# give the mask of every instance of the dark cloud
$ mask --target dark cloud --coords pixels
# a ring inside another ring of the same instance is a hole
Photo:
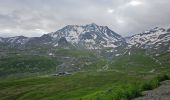
[[[109,26],[111,29],[122,35],[128,35],[132,34],[157,26],[168,26],[170,23],[170,11],[169,6],[170,0],[1,0],[0,7],[0,36],[12,36],[19,35],[34,36],[38,36],[42,34],[58,30],[66,25],[71,24],[85,24],[95,22],[96,24]]]

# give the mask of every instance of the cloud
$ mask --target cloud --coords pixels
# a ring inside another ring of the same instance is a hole
[[[129,2],[129,5],[133,6],[137,6],[142,4],[142,2],[138,0],[137,2],[137,0],[133,0]]]
[[[114,9],[110,9],[110,8],[106,11],[109,13],[113,13],[114,11]]]
[[[170,24],[170,11],[169,6],[170,0],[1,0],[0,7],[0,36],[14,36],[18,35],[33,36],[39,36],[45,33],[52,32],[57,30],[69,24],[86,24],[94,22],[100,25],[108,25],[111,29],[124,36],[130,35],[156,26],[166,26]]]

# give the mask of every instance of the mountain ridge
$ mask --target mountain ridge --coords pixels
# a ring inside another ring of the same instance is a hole
[[[32,42],[32,40],[36,41],[38,43],[40,40],[43,44],[43,42],[46,44],[50,44],[51,43],[52,45],[57,47],[58,45],[58,41],[60,41],[60,38],[65,38],[65,40],[71,44],[76,47],[79,47],[89,49],[100,49],[110,47],[116,47],[120,45],[123,45],[125,42],[124,38],[118,34],[111,30],[106,26],[99,26],[93,23],[91,24],[83,25],[77,26],[79,25],[68,25],[61,29],[55,32],[52,32],[48,34],[45,34],[40,37],[36,37],[28,38],[30,37],[17,36],[20,37],[21,37],[20,40],[16,37],[6,38],[1,38],[2,42],[1,40],[2,43],[4,39],[4,42],[9,43],[9,42],[7,41],[11,41],[10,43],[14,42],[16,41],[13,41],[9,40],[14,38],[15,39],[19,41],[15,43],[19,45],[26,44]],[[28,39],[29,40],[23,43],[22,40],[25,38],[26,38]],[[47,41],[42,41],[44,40],[48,40]],[[38,40],[35,40],[36,39]]]
[[[23,36],[9,37],[6,38],[0,37],[0,45],[2,45],[6,47],[15,48],[22,48],[35,46],[36,47],[43,46],[47,46],[50,48],[72,48],[95,49],[101,49],[110,48],[112,52],[118,48],[122,49],[122,47],[127,48],[125,47],[131,48],[135,47],[136,48],[146,49],[152,51],[163,51],[160,49],[165,48],[162,50],[166,51],[170,51],[170,47],[169,49],[170,43],[170,28],[165,29],[163,28],[156,27],[152,29],[127,37],[123,37],[110,29],[106,26],[100,26],[94,23],[90,23],[92,24],[82,25],[68,25],[60,29],[55,32],[50,32],[52,33],[45,34],[40,37],[27,37]]]

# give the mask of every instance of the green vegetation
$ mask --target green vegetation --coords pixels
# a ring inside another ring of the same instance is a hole
[[[131,100],[131,98],[138,96],[140,96],[141,91],[156,88],[159,84],[159,82],[164,80],[169,79],[169,77],[163,74],[156,77],[158,75],[152,74],[144,74],[146,75],[141,74],[127,75],[127,73],[119,73],[113,72],[109,71],[111,72],[96,72],[80,73],[76,73],[72,75],[68,76],[62,76],[58,77],[54,76],[44,76],[38,77],[26,78],[15,80],[14,79],[4,80],[0,82],[0,94],[1,100],[16,100],[14,99],[21,100],[35,100],[39,99],[44,100],[76,100]]]
[[[145,90],[148,90],[153,89],[159,86],[159,83],[162,81],[170,79],[168,78],[170,77],[166,75],[162,75],[160,76],[159,76],[155,78],[150,81],[148,80],[143,81],[145,80],[137,81],[137,80],[131,83],[132,82],[127,81],[127,83],[120,83],[115,85],[111,88],[107,89],[109,90],[94,93],[86,96],[81,99],[84,100],[131,100],[131,99],[136,97],[141,96],[141,92]]]
[[[51,58],[43,56],[39,56],[27,55],[23,55],[19,54],[17,55],[4,58],[1,58],[0,61],[0,74],[1,78],[3,76],[7,76],[16,74],[19,75],[32,73],[43,72],[54,71],[56,67],[56,64],[60,62],[55,61]]]
[[[85,56],[94,56],[94,54],[95,52],[84,50],[70,49],[64,49],[60,48],[62,49],[57,49],[55,52],[55,54],[62,56],[76,57]]]
[[[114,58],[112,62],[111,63],[110,68],[112,69],[121,70],[119,71],[134,72],[144,72],[142,73],[153,71],[151,70],[155,70],[160,67],[160,63],[155,61],[156,60],[152,57],[149,57],[151,56],[145,54],[144,51],[135,51],[135,53],[133,54],[131,53],[130,55],[128,54]]]
[[[0,73],[1,77],[0,86],[0,100],[130,100],[135,97],[140,96],[142,91],[147,90],[153,89],[159,86],[159,82],[169,79],[170,73],[169,58],[169,54],[164,54],[154,57],[145,54],[142,50],[137,52],[136,50],[134,54],[127,54],[123,56],[116,57],[111,60],[108,60],[102,57],[93,51],[70,50],[64,49],[56,49],[54,57],[42,55],[41,56],[21,54],[12,54],[9,56],[0,58]],[[51,74],[55,72],[56,68],[61,62],[59,62],[63,60],[67,64],[76,64],[70,67],[76,68],[80,68],[79,72],[75,72],[70,75],[60,76],[51,76]],[[25,77],[16,78],[12,76],[19,76],[28,75]],[[6,78],[6,76],[10,75],[10,78]],[[38,73],[38,76],[33,74]],[[62,57],[63,59],[58,59]]]

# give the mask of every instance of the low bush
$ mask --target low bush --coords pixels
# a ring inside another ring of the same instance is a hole
[[[109,90],[102,92],[104,91],[94,93],[94,94],[89,95],[82,98],[79,100],[131,100],[131,99],[136,97],[141,96],[141,92],[144,91],[153,89],[157,87],[158,87],[160,82],[163,81],[170,79],[168,75],[161,75],[157,76],[157,77],[153,79],[148,82],[133,83],[129,83],[125,84],[123,83],[113,87],[111,89],[107,89]]]

